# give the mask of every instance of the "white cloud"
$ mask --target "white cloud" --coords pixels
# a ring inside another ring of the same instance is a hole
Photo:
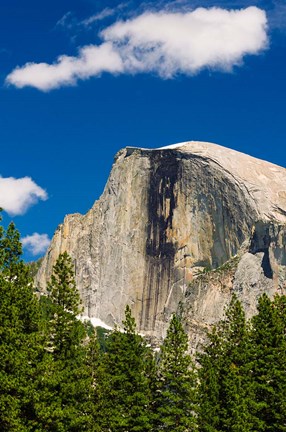
[[[32,86],[44,91],[67,85],[75,85],[78,80],[100,75],[102,72],[119,73],[134,73],[150,72],[155,73],[164,78],[170,78],[178,74],[194,75],[204,68],[209,68],[226,72],[231,71],[234,66],[241,65],[245,55],[258,54],[268,46],[266,12],[256,7],[249,7],[241,10],[228,10],[220,8],[199,8],[191,12],[147,12],[126,21],[119,21],[103,30],[100,34],[103,40],[102,44],[98,46],[92,45],[81,48],[77,57],[65,56],[60,56],[54,64],[38,63],[28,63],[22,67],[18,67],[7,76],[6,82],[20,88],[27,86]]]
[[[51,240],[49,238],[47,234],[32,233],[34,234],[30,235],[29,235],[21,239],[24,248],[28,250],[31,254],[35,256],[38,255],[45,253],[49,245]]]
[[[12,177],[4,178],[0,176],[0,205],[5,211],[11,215],[20,215],[25,213],[28,208],[34,204],[39,200],[46,200],[48,196],[47,195],[46,191],[39,186],[29,177],[25,177],[17,179]]]
[[[206,67],[228,71],[235,65],[239,65],[246,54],[255,54],[265,47],[267,42],[266,27],[266,16],[265,12],[255,7],[250,7],[243,10],[227,10],[216,8],[209,9],[199,8],[192,12],[184,13],[146,13],[132,20],[117,23],[102,32],[104,39],[117,45],[127,69],[132,72],[155,72],[168,79],[178,73],[190,75],[194,74]]]
[[[114,51],[111,43],[104,43],[99,46],[86,46],[80,49],[78,57],[66,56],[60,56],[55,63],[50,65],[46,63],[27,63],[24,67],[15,69],[7,78],[7,82],[14,85],[19,88],[27,86],[31,86],[43,91],[48,91],[62,86],[71,85],[75,85],[78,79],[86,79],[92,76],[96,76],[100,74],[104,71],[112,73],[116,73],[121,72],[123,67],[121,59],[118,53]]]

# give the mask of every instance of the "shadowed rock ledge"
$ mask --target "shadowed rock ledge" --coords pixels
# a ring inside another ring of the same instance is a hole
[[[224,307],[229,301],[233,290],[240,296],[250,316],[254,311],[257,297],[263,292],[273,293],[284,288],[286,257],[285,249],[286,209],[286,169],[214,144],[197,142],[187,142],[159,149],[126,148],[118,152],[103,194],[86,215],[75,214],[66,216],[63,224],[58,227],[36,278],[37,286],[44,291],[58,254],[66,250],[74,259],[77,285],[80,291],[86,315],[100,319],[110,326],[121,322],[126,304],[130,304],[141,332],[151,336],[161,337],[165,332],[168,319],[182,301],[186,320],[194,346],[200,342],[203,328],[210,325],[222,316]],[[220,279],[205,278],[206,274],[220,268],[226,263],[234,263],[231,272],[220,271]]]

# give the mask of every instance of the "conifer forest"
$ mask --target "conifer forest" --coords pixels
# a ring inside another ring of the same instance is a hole
[[[154,350],[136,330],[136,323],[127,304],[122,327],[109,332],[78,320],[82,309],[74,278],[72,261],[66,252],[59,256],[45,295],[35,292],[31,268],[23,262],[20,235],[12,222],[6,229],[0,228],[0,432],[7,432],[190,432],[271,432],[286,431],[286,297],[278,294],[271,299],[265,294],[259,298],[256,315],[248,321],[238,297],[233,296],[224,318],[209,330],[205,343],[194,357],[189,354],[188,339],[180,314],[172,316],[166,336],[159,350]]]

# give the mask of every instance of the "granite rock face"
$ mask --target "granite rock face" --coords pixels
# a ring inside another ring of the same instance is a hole
[[[74,260],[77,285],[80,291],[86,316],[98,318],[110,326],[121,322],[126,304],[131,306],[140,330],[148,335],[160,337],[164,335],[169,317],[182,301],[194,345],[200,342],[202,330],[222,316],[224,306],[229,302],[232,292],[237,292],[250,315],[254,312],[257,298],[264,291],[271,295],[278,290],[283,290],[286,271],[286,169],[214,144],[197,142],[188,142],[160,149],[127,148],[120,151],[117,155],[103,194],[86,215],[68,215],[56,232],[36,278],[37,286],[44,291],[59,252],[67,251]]]

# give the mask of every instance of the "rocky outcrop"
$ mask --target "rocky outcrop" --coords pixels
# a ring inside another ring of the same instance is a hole
[[[193,343],[199,343],[202,329],[221,317],[233,291],[237,292],[247,308],[247,313],[253,313],[257,297],[263,292],[273,293],[284,288],[286,257],[285,249],[286,205],[286,169],[274,165],[214,144],[195,142],[188,142],[165,148],[152,150],[138,148],[127,148],[120,151],[116,156],[112,170],[103,194],[86,215],[68,215],[57,230],[37,276],[37,285],[44,290],[58,254],[66,250],[74,260],[77,285],[80,291],[86,315],[100,319],[109,325],[121,322],[126,304],[130,304],[141,331],[150,335],[163,336],[171,313],[177,309],[179,302],[183,303],[189,329],[194,331]],[[219,270],[236,256],[234,263],[226,274]]]
[[[285,227],[275,223],[258,221],[254,226],[248,240],[244,242],[237,255],[216,269],[205,268],[200,271],[189,285],[182,306],[184,320],[189,333],[192,348],[198,348],[205,342],[206,334],[205,330],[209,330],[211,326],[222,317],[233,293],[239,298],[243,305],[247,318],[251,317],[256,311],[257,300],[263,293],[267,293],[271,297],[276,294],[286,294],[286,268],[285,263],[286,253],[285,249],[286,233]]]

